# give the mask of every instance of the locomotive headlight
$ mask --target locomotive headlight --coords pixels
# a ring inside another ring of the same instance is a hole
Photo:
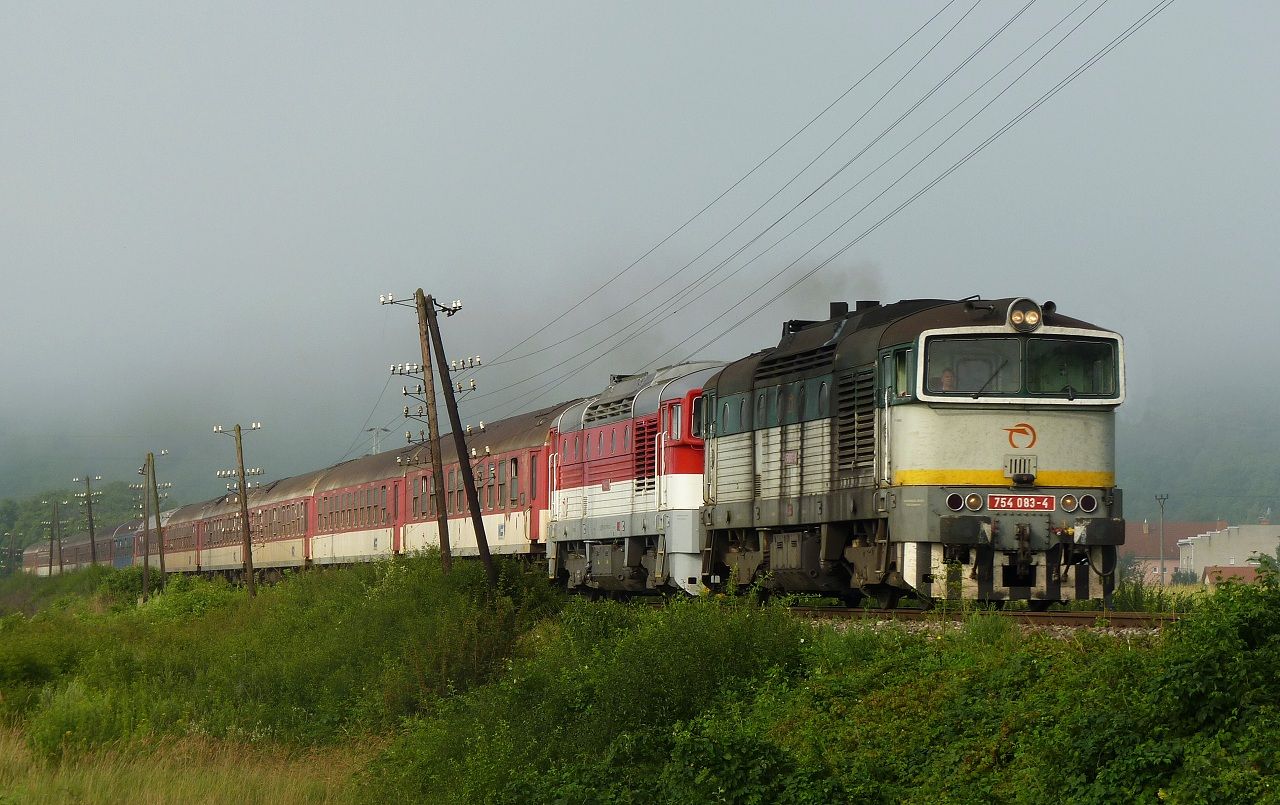
[[[982,505],[982,495],[975,493],[971,493],[965,499],[965,506],[970,510],[975,512],[981,509]]]
[[[1063,510],[1067,512],[1074,512],[1078,505],[1077,497],[1068,494],[1061,497],[1060,504]]]
[[[1040,307],[1035,301],[1025,298],[1018,298],[1010,306],[1008,314],[1008,324],[1019,332],[1031,332],[1038,328],[1042,322],[1042,312]]]
[[[965,504],[963,496],[957,493],[951,493],[946,500],[946,504],[949,509],[953,511],[960,511],[963,509]]]
[[[1097,499],[1092,494],[1085,494],[1080,497],[1079,508],[1086,513],[1091,513],[1096,510],[1098,503]]]

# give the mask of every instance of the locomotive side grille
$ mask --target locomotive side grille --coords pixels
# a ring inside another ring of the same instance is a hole
[[[655,437],[657,433],[658,425],[656,419],[636,421],[635,438],[633,456],[633,467],[635,479],[635,492],[651,491],[655,490],[656,468],[656,452]]]
[[[874,476],[875,452],[874,425],[875,419],[874,374],[873,367],[868,367],[844,374],[837,380],[837,439],[836,450],[837,470],[842,474],[853,474],[858,484],[870,482]]]
[[[806,352],[779,357],[773,356],[762,361],[756,372],[756,381],[765,380],[829,365],[836,348],[835,343],[830,343]]]

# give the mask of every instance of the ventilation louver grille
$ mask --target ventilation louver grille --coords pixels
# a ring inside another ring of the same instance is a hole
[[[633,465],[635,481],[635,492],[653,491],[655,487],[656,467],[656,449],[655,438],[657,433],[658,425],[656,418],[636,422],[635,438],[633,454]]]
[[[836,348],[835,342],[805,352],[778,357],[776,354],[762,361],[757,369],[755,378],[757,382],[827,366],[829,365]]]
[[[605,403],[598,403],[588,408],[583,417],[584,427],[607,420],[626,418],[630,416],[634,399],[634,395]]]
[[[837,470],[843,475],[852,475],[858,485],[873,483],[875,462],[875,382],[872,366],[842,375],[837,383]]]

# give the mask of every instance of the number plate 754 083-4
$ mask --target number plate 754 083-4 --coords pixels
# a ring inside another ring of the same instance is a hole
[[[988,494],[987,499],[987,509],[999,511],[1056,511],[1056,498],[1052,495],[1028,495]]]

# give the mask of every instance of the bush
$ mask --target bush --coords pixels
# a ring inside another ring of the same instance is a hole
[[[671,725],[702,715],[725,697],[741,696],[772,675],[793,676],[804,666],[802,647],[809,629],[779,609],[680,599],[660,609],[578,601],[570,603],[557,623],[532,631],[503,679],[443,705],[417,722],[377,762],[364,781],[368,798],[441,802],[500,801],[649,801],[659,794],[659,778],[672,748]]]

